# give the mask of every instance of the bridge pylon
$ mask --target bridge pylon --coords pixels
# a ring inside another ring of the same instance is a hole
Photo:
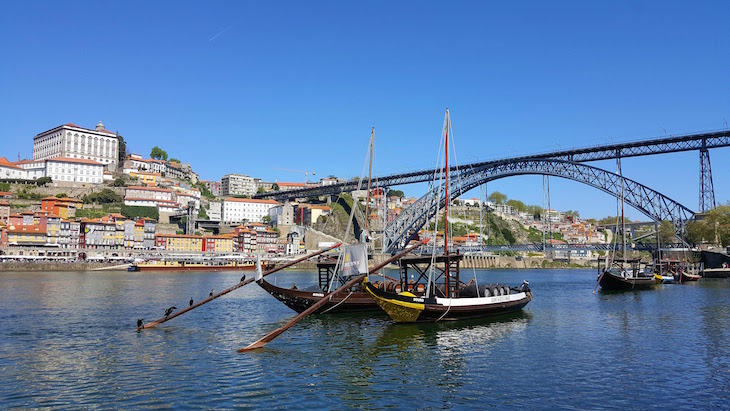
[[[699,212],[703,213],[716,207],[710,160],[709,153],[703,140],[703,146],[700,150],[700,173],[699,177],[700,181],[699,188]]]

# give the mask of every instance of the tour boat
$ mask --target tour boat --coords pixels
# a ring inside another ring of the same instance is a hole
[[[255,263],[253,259],[234,260],[212,259],[210,260],[194,261],[186,260],[149,260],[135,264],[129,267],[127,271],[226,271],[255,270]]]

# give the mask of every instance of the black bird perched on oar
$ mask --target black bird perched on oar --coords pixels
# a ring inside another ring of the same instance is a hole
[[[165,311],[165,317],[168,317],[173,311],[174,310],[178,308],[174,306],[173,306],[169,308]]]
[[[191,298],[189,302],[189,306],[192,306],[194,303],[194,301],[192,297]]]
[[[137,326],[138,330],[139,328],[143,328],[143,323],[144,319],[138,319],[137,322]]]
[[[214,288],[212,288],[209,294],[209,297],[212,297],[214,293]]]
[[[246,275],[245,274],[241,277],[240,282],[244,282],[246,278]]]

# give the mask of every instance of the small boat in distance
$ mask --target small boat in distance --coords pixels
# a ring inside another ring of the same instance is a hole
[[[196,260],[192,259],[172,260],[160,259],[162,260],[148,260],[131,265],[127,270],[130,271],[237,271],[244,270],[246,271],[255,269],[255,261],[253,258],[235,259],[220,259],[213,258],[209,259]],[[264,269],[270,268],[268,263],[264,263]]]
[[[672,275],[666,274],[655,273],[654,275],[655,283],[658,284],[670,284],[674,282],[674,278]]]
[[[655,278],[647,263],[643,263],[641,259],[611,260],[604,258],[598,258],[598,283],[604,291],[624,291],[650,289],[656,284]]]

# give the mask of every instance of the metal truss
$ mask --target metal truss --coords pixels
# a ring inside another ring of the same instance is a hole
[[[499,245],[465,246],[454,247],[462,254],[471,254],[487,252],[543,252],[548,250],[559,251],[610,251],[616,247],[612,244],[606,244],[602,243],[592,244],[568,244],[556,246],[549,245],[544,246],[540,243],[529,243],[527,244]],[[639,243],[635,243],[630,250],[639,251],[653,251],[657,249],[657,244]],[[673,244],[664,244],[662,250],[687,249],[687,245],[680,243]],[[419,250],[424,254],[430,254],[434,251],[433,247],[425,246]],[[443,247],[436,247],[436,254],[443,253]],[[450,247],[451,252],[455,251]]]
[[[714,189],[709,154],[708,149],[704,148],[700,150],[700,173],[699,212],[703,213],[712,209],[716,206],[714,194]]]
[[[462,194],[486,182],[516,175],[547,175],[564,178],[592,186],[617,198],[621,197],[621,189],[623,183],[624,201],[655,221],[669,220],[673,222],[677,235],[681,236],[686,224],[694,215],[693,211],[656,191],[637,182],[589,165],[553,159],[532,158],[520,160],[459,169],[453,175],[449,190],[451,199],[455,199]],[[445,190],[441,187],[434,187],[403,212],[387,226],[384,232],[384,251],[392,253],[403,248],[445,203]]]
[[[511,163],[536,158],[561,160],[579,163],[610,159],[631,157],[679,152],[724,147],[730,147],[730,130],[715,132],[694,134],[665,138],[607,145],[599,145],[590,147],[542,153],[528,156],[513,157],[483,162],[479,162],[461,165],[460,169],[474,169],[506,163]],[[363,180],[359,188],[356,180],[327,186],[285,191],[257,194],[253,198],[270,198],[278,200],[283,200],[335,194],[367,188],[367,180]],[[395,186],[430,181],[444,177],[443,171],[432,169],[421,170],[373,178],[372,188]],[[457,167],[450,167],[451,179],[455,180],[458,173]]]

